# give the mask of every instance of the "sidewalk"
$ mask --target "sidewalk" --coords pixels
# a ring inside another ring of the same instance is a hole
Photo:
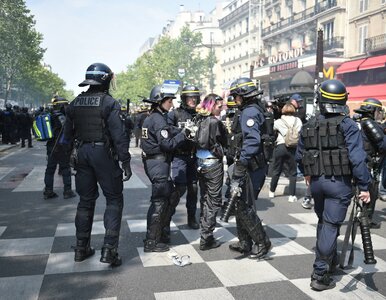
[[[16,144],[10,144],[12,145],[8,144],[0,144],[0,152],[2,152],[15,147],[19,145]]]

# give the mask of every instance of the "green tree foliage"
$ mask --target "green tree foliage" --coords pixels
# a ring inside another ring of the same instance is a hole
[[[204,58],[200,57],[198,47],[202,46],[202,34],[190,31],[188,27],[184,27],[180,35],[176,40],[169,37],[162,37],[151,51],[146,53],[137,59],[133,65],[128,66],[127,71],[117,74],[117,90],[113,92],[114,97],[123,99],[130,98],[134,103],[140,101],[140,96],[148,97],[151,89],[155,84],[160,84],[166,79],[179,79],[178,71],[179,67],[185,69],[184,81],[190,83],[195,84],[199,86],[203,78],[208,77],[211,65],[214,62],[213,53]]]
[[[0,0],[0,96],[4,98],[6,103],[9,98],[25,102],[31,101],[41,103],[41,99],[50,99],[55,92],[69,93],[64,90],[65,82],[56,75],[44,68],[41,63],[43,56],[45,50],[40,46],[43,38],[41,34],[35,30],[35,22],[33,16],[27,8],[24,0]]]

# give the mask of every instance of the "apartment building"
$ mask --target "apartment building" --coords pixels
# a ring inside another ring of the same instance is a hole
[[[360,102],[367,98],[374,97],[386,103],[386,0],[351,0],[347,12],[347,43],[345,49],[345,55],[349,60],[341,65],[337,70],[337,77],[345,83],[349,92],[349,97],[350,107],[354,108],[360,105]]]

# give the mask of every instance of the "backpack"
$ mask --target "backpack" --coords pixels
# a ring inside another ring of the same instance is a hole
[[[36,116],[33,122],[33,131],[35,136],[38,141],[47,141],[52,139],[53,138],[53,134],[51,122],[51,118],[50,114],[41,114],[37,116]]]
[[[297,147],[297,146],[299,139],[299,132],[296,127],[297,119],[295,119],[295,121],[293,125],[291,126],[289,126],[287,122],[283,119],[281,119],[284,123],[285,125],[288,129],[287,133],[284,137],[284,140],[286,147]]]

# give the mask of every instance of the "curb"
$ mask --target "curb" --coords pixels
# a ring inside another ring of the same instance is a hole
[[[0,152],[2,152],[8,150],[17,146],[17,144],[13,144],[15,145],[0,145]]]

